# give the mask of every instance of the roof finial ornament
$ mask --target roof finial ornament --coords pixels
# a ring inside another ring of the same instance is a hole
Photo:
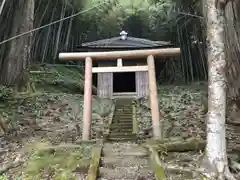
[[[122,40],[126,40],[127,38],[128,33],[125,31],[121,31],[120,34]]]

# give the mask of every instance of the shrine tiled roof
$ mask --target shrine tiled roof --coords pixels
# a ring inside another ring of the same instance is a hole
[[[117,36],[119,37],[114,37],[112,38],[99,40],[91,42],[83,43],[77,48],[110,48],[114,49],[121,48],[155,48],[160,47],[171,46],[173,45],[169,42],[165,41],[152,41],[147,39],[131,37],[125,36],[125,38],[122,38],[122,36]]]

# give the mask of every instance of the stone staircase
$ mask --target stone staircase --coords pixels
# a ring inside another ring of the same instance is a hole
[[[154,176],[154,172],[152,170],[149,166],[148,161],[148,157],[138,157],[137,155],[139,151],[139,146],[136,144],[132,142],[115,142],[111,143],[104,143],[103,154],[104,155],[101,159],[101,164],[99,170],[99,175],[97,179],[98,180],[155,180]]]
[[[103,155],[100,161],[100,165],[99,169],[98,180],[154,180],[154,173],[150,168],[148,164],[148,157],[144,157],[138,156],[139,152],[139,145],[134,142],[136,140],[136,136],[133,132],[133,112],[132,99],[122,98],[117,98],[116,101],[115,112],[113,116],[112,123],[110,127],[110,131],[106,143],[104,142]]]
[[[110,133],[108,139],[110,141],[131,141],[136,139],[136,135],[132,133],[133,129],[132,114],[132,99],[116,99],[115,113],[114,114],[111,127],[110,128]]]

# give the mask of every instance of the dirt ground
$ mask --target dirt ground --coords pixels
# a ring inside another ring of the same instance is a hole
[[[204,139],[206,138],[206,128],[205,123],[206,119],[206,115],[203,110],[203,98],[206,93],[207,87],[205,83],[197,83],[187,86],[176,86],[172,85],[160,87],[158,92],[159,100],[160,115],[164,120],[164,137],[176,137],[180,136],[186,138],[194,137]],[[236,123],[237,119],[236,118],[232,119],[229,114],[233,111],[232,107],[228,107],[227,127],[226,125],[227,133],[227,142],[228,150],[231,151],[230,157],[239,162],[240,142],[239,140],[240,136],[240,124]],[[162,159],[166,164],[177,165],[177,166],[186,167],[192,168],[199,167],[200,162],[204,152],[193,152],[191,153],[168,153],[167,156],[163,156]],[[149,109],[149,105],[147,99],[143,98],[138,101],[138,118],[140,132],[151,127],[151,115]],[[197,179],[197,177],[192,177],[187,174],[177,174],[167,173],[168,179],[180,180],[185,179]],[[235,173],[237,179],[240,179],[240,174],[237,170]]]
[[[71,171],[75,171],[76,167],[88,164],[90,159],[92,143],[81,143],[82,121],[82,113],[83,97],[80,95],[62,94],[42,94],[28,100],[26,98],[14,111],[14,119],[8,124],[10,132],[6,134],[2,133],[0,137],[0,160],[1,162],[0,171],[6,168],[14,162],[18,162],[22,165],[16,169],[12,169],[6,173],[2,177],[8,177],[13,180],[17,178],[24,179],[27,177],[30,179],[38,178],[39,179],[54,179],[66,177],[66,179],[70,179],[70,176],[64,174],[71,174]],[[100,100],[95,97],[93,101],[92,128],[92,137],[96,136],[96,132],[101,126],[101,118],[108,115],[112,111],[113,103],[111,100]],[[73,156],[71,161],[67,163],[66,167],[62,167],[58,166],[53,168],[55,159],[56,159],[56,164],[63,164],[67,162],[65,157]],[[55,152],[52,154],[42,149],[52,149],[51,146],[59,146],[64,148],[59,148],[58,153]],[[63,169],[59,172],[52,172],[51,168],[56,169]],[[7,113],[5,113],[5,118],[9,117]],[[35,162],[35,158],[39,158],[37,163]],[[76,158],[75,152],[79,154]],[[41,173],[43,168],[45,173]],[[82,168],[85,174],[84,167]],[[72,147],[73,143],[76,145]],[[36,166],[34,170],[31,169]],[[57,173],[59,177],[56,176]]]
[[[7,119],[11,118],[9,125],[12,132],[6,133],[0,132],[0,171],[5,173],[0,176],[0,180],[11,179],[69,179],[84,178],[90,158],[92,143],[81,143],[82,112],[83,98],[81,95],[66,94],[60,93],[47,93],[38,95],[33,98],[27,98],[16,104],[16,108],[10,107],[2,113],[2,118]],[[163,86],[159,88],[159,98],[161,113],[165,123],[164,131],[165,137],[179,136],[188,137],[200,137],[205,138],[205,116],[201,113],[202,109],[202,97],[205,92],[206,88],[204,84],[194,84],[187,86]],[[96,132],[101,129],[104,121],[113,110],[114,102],[110,100],[100,100],[95,98],[93,102],[93,110],[92,137],[96,136]],[[163,157],[164,162],[172,164],[177,164],[183,166],[191,166],[196,167],[198,160],[201,155],[201,151],[197,153],[173,153]],[[140,132],[145,129],[151,127],[151,119],[147,101],[145,98],[138,100],[138,119]],[[236,126],[228,125],[228,145],[238,147],[239,143],[240,132]],[[168,179],[180,180],[189,178],[178,174],[167,174]],[[64,158],[59,157],[70,157],[68,161]],[[50,148],[53,146],[59,146],[59,148]],[[15,168],[7,167],[10,165],[15,166]],[[4,172],[8,169],[11,170]]]

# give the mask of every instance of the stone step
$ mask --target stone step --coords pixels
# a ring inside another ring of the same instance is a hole
[[[133,106],[131,105],[116,105],[115,107],[118,109],[132,109]]]
[[[130,137],[131,135],[131,137],[136,135],[132,134],[132,132],[110,132],[109,136],[111,137],[115,136],[113,137],[124,137],[122,136],[126,137]]]
[[[126,118],[128,117],[121,119],[123,118],[113,118],[113,122],[111,123],[122,123],[122,124],[130,122],[129,123],[131,122],[132,124],[132,118]]]
[[[113,121],[119,122],[123,122],[121,121],[125,122],[126,120],[131,121],[132,121],[132,117],[126,116],[120,116],[116,117],[113,117]]]
[[[107,143],[107,141],[104,145],[103,151],[104,155],[104,157],[109,155],[114,154],[114,156],[118,156],[126,153],[129,153],[129,151],[132,151],[132,149],[138,149],[142,147],[137,144],[132,142],[130,144],[128,143],[123,142],[117,143]],[[137,150],[134,150],[135,151]]]
[[[132,117],[132,113],[115,113],[113,117],[120,117],[125,116]]]
[[[126,105],[118,105],[114,106],[116,107],[116,109],[122,110],[121,109],[125,110],[132,109],[133,106],[129,105],[130,106]]]
[[[110,133],[123,133],[121,134],[128,133],[132,133],[133,129],[132,128],[128,128],[122,129],[124,128],[120,129],[110,129]]]
[[[131,127],[127,127],[129,128],[110,128],[110,132],[122,133],[126,133],[131,132],[133,128]]]
[[[132,114],[132,110],[121,111],[119,110],[114,112],[117,114]]]
[[[133,127],[132,123],[130,122],[126,122],[128,123],[113,123],[110,128],[111,129],[117,129],[124,130],[125,128],[128,129]]]
[[[132,108],[129,107],[125,108],[117,108],[116,106],[115,111],[116,112],[132,112]]]
[[[118,121],[114,122],[110,125],[116,128],[128,127],[131,126],[132,128],[132,121]]]
[[[124,124],[128,125],[131,125],[132,124],[132,120],[128,120],[127,119],[123,120],[114,120],[116,121],[112,122],[112,125],[126,125]]]
[[[116,103],[116,106],[119,107],[133,107],[132,104],[127,104],[127,102],[124,103],[126,104],[120,104]]]
[[[113,127],[118,128],[127,127],[131,126],[132,128],[132,121],[117,121],[115,122],[114,122],[110,125]]]
[[[130,129],[127,128],[123,129],[124,128],[118,129],[112,129],[111,127],[110,132],[111,133],[129,133],[133,131],[132,128],[128,128]]]
[[[132,114],[120,114],[122,115],[118,114],[120,115],[115,115],[114,114],[113,119],[124,119],[128,118],[132,119],[133,115],[132,117]]]
[[[132,122],[133,122],[131,118],[125,118],[123,119],[119,118],[117,119],[113,119],[112,124],[132,124]]]
[[[127,107],[129,106],[115,106],[115,111],[125,111],[123,110],[127,111],[132,110],[132,106]]]
[[[125,129],[128,130],[126,129],[131,129],[133,126],[129,124],[128,126],[125,126],[125,124],[112,124],[112,127],[111,125],[110,130],[119,130],[117,131],[121,130],[119,131],[125,131]]]
[[[122,124],[130,122],[128,123],[132,123],[132,118],[127,117],[129,118],[126,117],[124,118],[113,118],[112,124],[113,123],[122,123]]]
[[[111,123],[117,122],[115,123],[119,123],[124,122],[122,123],[128,122],[132,122],[132,118],[130,117],[126,118],[128,117],[122,117],[124,118],[120,117],[118,118],[113,118],[113,122]]]
[[[132,124],[132,119],[113,119],[112,125],[113,124]]]
[[[123,112],[115,112],[114,115],[115,116],[119,115],[117,116],[127,115],[132,116],[133,113],[131,112],[125,112],[127,113]]]
[[[135,180],[139,179],[144,180],[154,180],[154,174],[150,168],[148,162],[148,157],[145,158],[138,156],[139,150],[140,152],[139,147],[141,150],[141,146],[133,142],[134,138],[132,139],[127,139],[131,142],[125,142],[120,140],[116,138],[112,138],[112,140],[117,141],[119,141],[115,143],[113,142],[104,144],[103,152],[103,156],[101,160],[99,171],[99,175],[98,180]]]
[[[127,132],[128,130],[133,128],[133,126],[131,125],[127,126],[121,125],[114,125],[109,129],[116,132],[118,131],[123,132],[126,130]]]
[[[134,107],[130,104],[116,104],[116,107],[122,108],[127,107]]]
[[[114,118],[118,119],[122,119],[123,117],[123,119],[130,118],[132,119],[133,115],[132,117],[132,114],[115,114],[114,116],[113,114],[113,119],[116,119]]]
[[[132,100],[126,99],[128,100],[122,99],[120,100],[116,100],[115,113],[114,111],[113,119],[110,130],[110,133],[108,139],[110,141],[132,141],[136,139],[136,135],[132,134],[133,127],[132,120]]]
[[[112,168],[115,165],[120,165],[126,167],[142,164],[146,166],[144,167],[147,168],[148,162],[148,158],[134,156],[115,154],[111,154],[107,153],[104,157],[101,157],[101,167],[108,167]],[[133,155],[136,152],[132,152]],[[120,151],[119,153],[121,153]],[[130,151],[131,153],[131,150]]]
[[[131,141],[136,140],[136,136],[130,135],[132,136],[122,135],[118,134],[120,135],[110,135],[108,136],[108,140],[112,140],[112,142],[114,138],[116,141],[116,139],[121,141],[122,140],[127,140]]]
[[[137,139],[134,137],[130,137],[120,138],[110,137],[109,136],[108,141],[119,141],[123,142],[128,141],[134,141]]]
[[[119,106],[124,107],[132,107],[132,104],[128,102],[125,102],[121,103],[117,102],[116,105],[117,106],[121,107]]]
[[[132,128],[133,126],[132,122],[128,122],[126,123],[113,123],[111,126],[112,129],[116,129],[115,128],[117,129],[122,128]]]
[[[134,107],[130,104],[125,104],[127,103],[123,104],[116,104],[116,107],[122,107],[120,108],[125,107]]]
[[[122,114],[124,115],[115,115],[114,114],[113,119],[124,119],[128,118],[132,119],[132,115],[126,115]]]
[[[115,109],[115,112],[121,113],[124,112],[132,112],[132,109]]]
[[[128,166],[126,167],[122,166],[124,167],[109,168],[103,167],[99,168],[99,175],[98,180],[132,180],[136,179],[147,180],[155,180],[154,175],[154,174],[150,168],[141,168],[134,166]]]
[[[119,119],[124,118],[124,119],[127,118],[131,118],[132,120],[133,115],[131,114],[114,114],[113,116],[113,120],[115,118]]]
[[[114,140],[119,141],[125,141],[126,140],[131,141],[136,140],[136,137],[132,136],[123,136],[125,135],[121,136],[120,135],[118,136],[110,136],[109,135],[108,140],[112,141],[116,141]]]
[[[115,111],[115,113],[113,114],[118,115],[122,115],[127,114],[128,115],[132,115],[132,111]]]
[[[132,102],[132,99],[131,101],[127,100],[120,100],[122,101],[117,100],[116,103],[117,104],[128,104],[126,105],[130,104],[131,106]]]

